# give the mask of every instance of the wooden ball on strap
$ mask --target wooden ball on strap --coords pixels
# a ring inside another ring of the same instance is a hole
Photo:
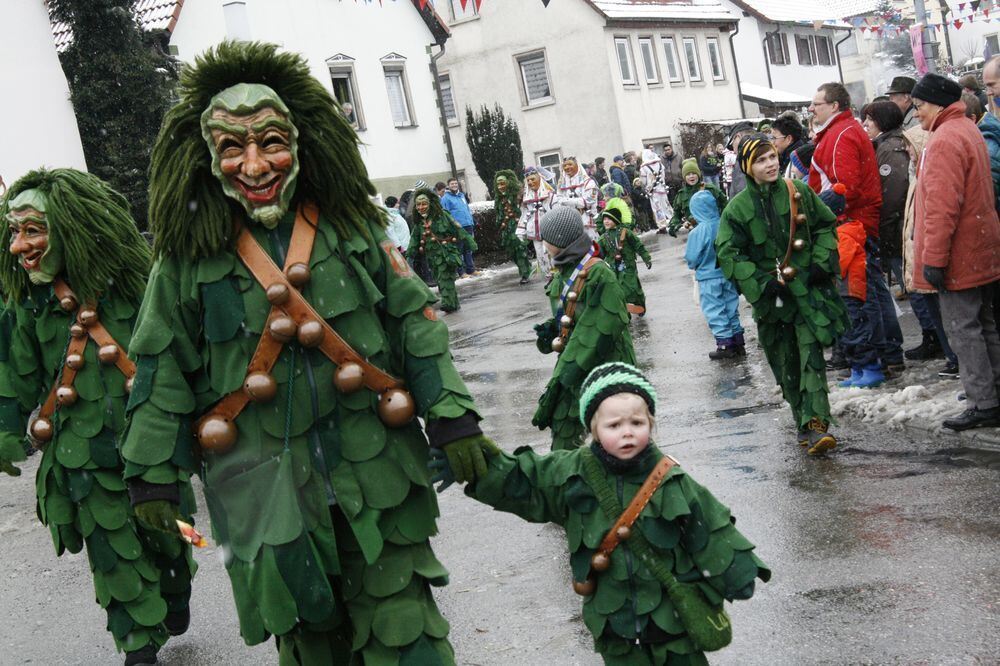
[[[804,239],[797,238],[793,240],[792,245],[793,249],[799,251],[805,248],[806,244]]]
[[[126,378],[124,387],[126,392],[130,394],[132,391],[134,383],[134,375]]]
[[[560,320],[560,325],[565,328],[572,326],[573,322],[572,317],[564,314]]]
[[[401,427],[411,421],[415,414],[415,404],[413,398],[407,391],[397,388],[392,388],[381,394],[377,409],[380,420],[387,426],[393,428]]]
[[[793,195],[793,198],[797,201],[801,200],[802,195],[801,194],[800,192],[796,191],[795,191]]]
[[[74,370],[79,370],[83,367],[84,363],[84,357],[80,354],[75,353],[67,355],[65,362],[66,366]]]
[[[98,316],[96,310],[88,308],[80,311],[78,318],[79,322],[85,327],[89,327],[98,322]]]
[[[73,386],[60,386],[56,392],[56,400],[59,405],[65,407],[73,405],[78,400],[78,392]]]
[[[78,339],[87,335],[86,330],[83,326],[78,323],[75,323],[71,325],[69,330],[71,337]]]
[[[277,384],[275,379],[269,374],[265,372],[255,372],[248,375],[245,379],[243,387],[244,392],[251,401],[260,403],[269,402],[275,398],[277,390]]]
[[[796,215],[795,220],[797,224],[804,224],[807,220],[807,218],[805,214],[800,213]]]
[[[781,273],[783,278],[787,281],[794,279],[797,274],[797,269],[793,266],[789,265],[781,269]]]
[[[215,453],[224,453],[233,447],[237,440],[238,430],[234,423],[220,416],[213,416],[204,420],[198,427],[197,438],[202,449]]]
[[[31,434],[34,439],[41,443],[45,443],[50,442],[54,435],[54,430],[52,422],[48,419],[43,417],[38,417],[31,425]]]
[[[269,326],[269,332],[272,338],[281,343],[288,343],[295,337],[297,329],[295,322],[291,318],[283,315],[272,320]]]
[[[616,530],[616,534],[617,538],[621,541],[628,541],[632,534],[631,528],[626,525],[620,525]]]
[[[561,353],[565,347],[565,343],[562,337],[557,337],[552,341],[551,346],[552,350],[557,353]]]
[[[287,302],[290,296],[290,291],[287,285],[281,282],[270,285],[266,290],[266,297],[269,303],[273,305],[281,305]]]
[[[120,356],[120,351],[117,345],[113,344],[108,344],[100,347],[98,351],[98,357],[101,363],[107,365],[113,364],[117,362]]]
[[[571,302],[575,302],[578,298],[578,293],[575,291],[570,290],[567,294],[567,301]]]
[[[575,593],[582,596],[589,596],[593,594],[596,588],[596,584],[593,578],[588,577],[587,581],[579,582],[574,580],[572,585]]]
[[[607,570],[610,566],[610,560],[609,556],[602,552],[596,552],[591,559],[591,566],[595,571],[602,572]]]
[[[304,263],[298,262],[288,267],[285,272],[290,283],[297,288],[301,289],[306,284],[311,280],[311,272],[308,266]]]
[[[302,323],[299,327],[297,335],[299,343],[304,347],[309,348],[320,346],[324,338],[325,332],[324,328],[320,322],[315,320],[310,320]]]
[[[334,372],[333,382],[336,388],[341,394],[351,394],[356,392],[364,386],[364,372],[363,368],[360,364],[352,362],[347,362],[338,366]]]
[[[70,295],[71,296],[66,296],[60,299],[60,307],[63,311],[68,312],[72,312],[78,308],[78,302],[74,296]]]

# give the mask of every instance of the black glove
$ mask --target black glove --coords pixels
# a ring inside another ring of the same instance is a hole
[[[828,284],[830,279],[830,275],[824,269],[817,265],[815,263],[809,267],[809,273],[807,279],[807,286],[816,286]]]
[[[819,197],[830,209],[838,217],[844,214],[846,207],[846,199],[844,195],[836,193],[832,188],[819,193]]]
[[[925,266],[923,268],[923,278],[938,291],[945,291],[945,268],[941,267]]]
[[[670,226],[667,233],[672,237],[676,238],[677,236],[677,227],[673,226]]]
[[[559,334],[559,330],[557,325],[555,319],[551,319],[544,322],[533,327],[537,335],[536,344],[539,351],[544,354],[551,353],[552,349],[551,346],[552,342]]]

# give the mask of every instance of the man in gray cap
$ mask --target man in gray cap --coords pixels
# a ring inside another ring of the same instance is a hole
[[[726,147],[732,151],[736,152],[741,141],[745,136],[749,136],[755,132],[755,126],[749,121],[740,121],[731,127],[727,138]],[[731,199],[737,194],[746,188],[746,176],[741,169],[734,169],[732,178],[727,195]]]
[[[916,83],[913,78],[905,76],[898,76],[893,78],[886,93],[890,101],[896,104],[904,114],[903,129],[919,126],[920,122],[916,116],[914,107],[912,101],[911,94]]]

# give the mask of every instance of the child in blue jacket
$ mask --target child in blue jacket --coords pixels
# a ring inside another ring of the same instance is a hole
[[[716,360],[745,355],[744,330],[740,322],[738,313],[739,297],[735,287],[723,275],[722,271],[718,268],[714,244],[720,221],[720,213],[714,196],[709,191],[700,191],[693,195],[689,204],[691,216],[697,221],[697,225],[688,235],[685,254],[685,258],[690,269],[695,270],[695,276],[698,281],[701,307],[708,324],[716,339],[717,349],[709,354],[710,359]]]

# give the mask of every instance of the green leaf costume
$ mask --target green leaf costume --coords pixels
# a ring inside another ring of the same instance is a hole
[[[647,267],[651,266],[651,256],[642,241],[631,229],[615,227],[611,229],[605,229],[598,240],[602,255],[616,275],[625,295],[625,301],[638,313],[645,313],[645,296],[638,275],[636,255],[642,258]],[[622,232],[624,231],[624,241],[622,242]]]
[[[805,241],[802,249],[793,250],[790,263],[798,273],[786,286],[791,297],[779,300],[764,294],[768,284],[776,280],[776,266],[784,257],[789,239],[789,195],[784,180],[761,186],[748,178],[747,188],[736,196],[723,211],[716,242],[719,265],[724,274],[751,303],[760,341],[777,382],[792,410],[797,426],[802,429],[814,416],[827,424],[831,421],[823,348],[831,345],[849,324],[844,306],[836,290],[835,280],[839,273],[835,215],[803,181],[793,180],[795,190],[800,194],[799,211],[807,220],[797,225],[796,238]],[[807,284],[810,272],[821,271],[826,278],[811,286]]]
[[[590,447],[539,455],[527,447],[490,457],[490,473],[465,487],[466,494],[495,508],[537,523],[550,522],[565,527],[573,579],[583,583],[590,573],[597,583],[594,592],[583,599],[583,617],[606,664],[627,666],[675,664],[708,664],[703,654],[693,646],[662,584],[626,540],[612,552],[610,568],[603,572],[591,571],[591,558],[613,523],[602,510],[599,495],[602,490],[589,484],[585,464],[597,469],[621,506],[627,506],[662,456],[653,443],[626,471],[613,472],[600,462]],[[753,552],[754,546],[736,529],[731,511],[675,464],[642,512],[632,529],[641,531],[657,560],[681,582],[695,583],[712,605],[752,597],[756,577],[767,582],[771,572]]]
[[[500,229],[500,239],[501,245],[509,257],[516,265],[521,279],[525,280],[531,276],[531,265],[527,258],[525,242],[516,236],[516,228],[521,215],[519,203],[520,198],[519,194],[522,186],[515,173],[510,170],[500,170],[495,177],[496,182],[502,178],[506,180],[506,191],[501,193],[498,186],[494,186],[496,219]]]
[[[463,264],[460,243],[465,242],[474,253],[478,247],[472,235],[466,231],[441,207],[440,200],[434,192],[428,189],[420,189],[415,192],[414,200],[424,197],[428,198],[429,208],[425,217],[414,209],[414,227],[407,256],[413,259],[419,254],[425,255],[436,280],[441,298],[442,308],[447,311],[457,310],[459,306],[457,290],[455,286],[456,272]]]
[[[728,201],[727,196],[715,185],[700,181],[694,185],[683,184],[677,193],[672,205],[674,213],[668,226],[670,231],[675,232],[691,217],[690,210],[690,199],[698,192],[704,190],[711,192],[715,198],[720,212],[726,208]]]
[[[591,370],[601,364],[616,361],[635,364],[635,355],[628,325],[630,318],[622,289],[610,267],[601,260],[592,265],[577,299],[573,325],[531,423],[540,429],[551,428],[553,450],[578,448],[581,444],[586,433],[579,416],[579,396],[582,383]],[[553,314],[557,316],[560,306],[560,295],[565,283],[573,273],[575,265],[562,265],[548,288]],[[536,345],[543,354],[552,352],[552,341],[558,334],[558,322],[554,317],[537,328],[548,332],[540,335]]]
[[[449,626],[436,608],[429,587],[447,584],[447,572],[429,548],[439,510],[427,471],[428,443],[416,419],[401,428],[389,428],[377,417],[378,396],[369,389],[340,394],[332,382],[335,366],[323,353],[292,341],[284,345],[272,373],[278,389],[272,401],[250,402],[234,420],[239,432],[235,447],[224,453],[203,453],[200,464],[193,458],[192,424],[224,395],[240,390],[271,307],[263,290],[233,251],[228,237],[233,215],[246,221],[245,211],[230,204],[210,169],[211,154],[198,132],[199,116],[235,84],[249,84],[260,93],[262,109],[280,99],[298,132],[299,181],[289,209],[272,230],[249,222],[252,237],[282,266],[298,200],[314,201],[320,210],[303,296],[346,342],[370,363],[404,380],[433,443],[445,445],[477,430],[475,406],[450,359],[447,329],[435,316],[433,295],[411,271],[382,231],[383,219],[367,197],[373,190],[357,149],[357,137],[301,57],[277,52],[273,45],[224,42],[181,73],[181,100],[167,118],[152,156],[152,221],[157,234],[157,256],[132,343],[139,370],[129,405],[130,425],[122,448],[132,477],[165,484],[197,468],[203,481],[215,538],[223,546],[244,641],[255,645],[276,634],[281,664],[454,664],[447,637]],[[178,153],[193,161],[182,169],[169,168]],[[178,191],[197,193],[196,205],[189,206]],[[254,113],[258,105],[231,113]]]
[[[98,344],[88,339],[83,353],[84,363],[75,376],[76,401],[58,406],[51,418],[55,436],[45,445],[36,479],[37,513],[41,522],[49,527],[57,555],[86,548],[98,602],[108,615],[108,627],[119,650],[131,653],[145,647],[160,648],[169,637],[163,623],[168,613],[186,613],[195,566],[188,547],[175,539],[139,528],[136,521],[123,478],[124,465],[118,452],[119,437],[125,427],[126,377],[114,366],[98,361]],[[35,194],[35,210],[43,205],[50,246],[60,247],[64,262],[58,274],[74,291],[78,304],[94,303],[101,323],[120,346],[127,349],[149,266],[149,250],[129,214],[127,201],[96,177],[70,169],[32,171],[13,185],[0,207],[3,247],[10,247],[12,233],[6,222],[23,195]],[[9,299],[0,322],[0,458],[24,459],[23,445],[28,418],[62,376],[70,334],[79,309],[64,310],[51,284],[31,284],[14,254],[0,253],[0,282]],[[181,513],[189,517],[195,506],[186,475],[177,478],[183,490]]]

